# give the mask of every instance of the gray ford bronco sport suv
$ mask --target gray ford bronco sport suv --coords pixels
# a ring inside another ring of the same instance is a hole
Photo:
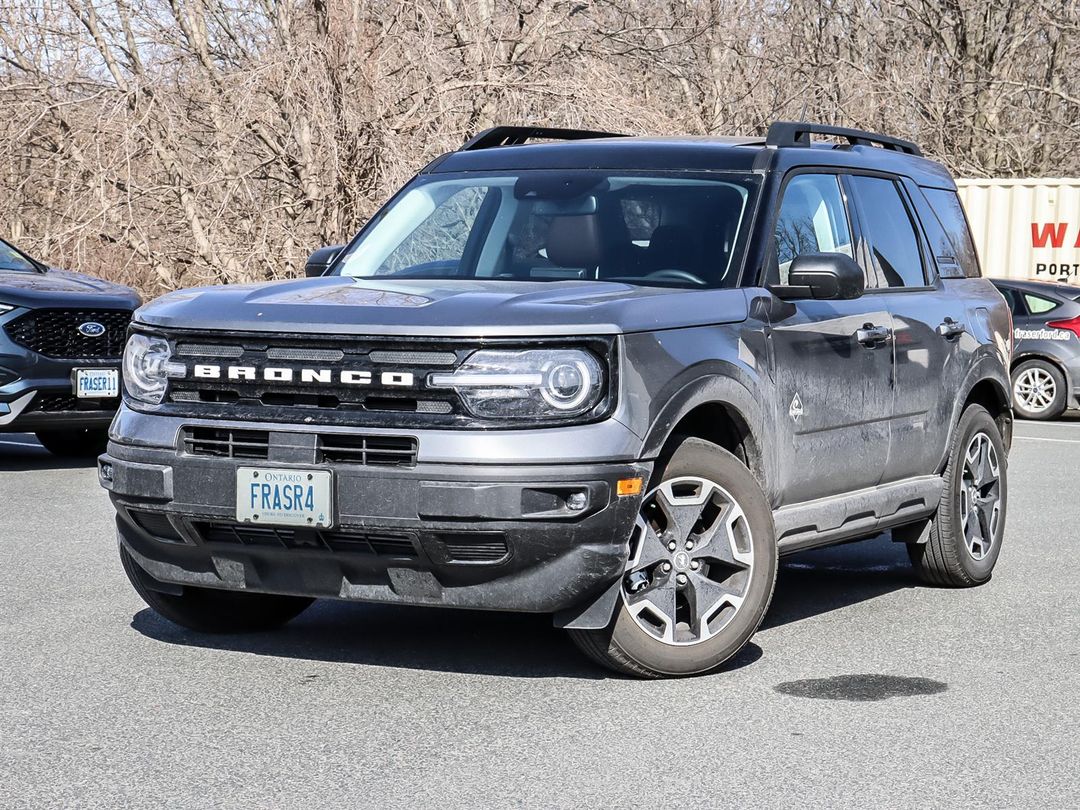
[[[496,127],[427,165],[347,246],[314,253],[306,280],[179,291],[137,310],[124,360],[125,395],[98,472],[116,507],[122,563],[136,590],[159,614],[196,631],[252,631],[283,624],[318,598],[550,613],[590,657],[619,671],[646,678],[713,671],[745,644],[762,621],[773,591],[779,554],[882,534],[907,543],[914,567],[931,584],[966,587],[988,581],[1000,550],[1006,514],[1011,322],[1002,296],[981,274],[950,174],[908,142],[858,130],[780,122],[763,138],[647,138],[539,128]]]

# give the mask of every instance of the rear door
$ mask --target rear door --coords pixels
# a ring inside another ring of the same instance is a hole
[[[771,307],[769,338],[776,391],[778,467],[784,505],[871,487],[879,482],[886,463],[890,439],[889,418],[892,411],[892,347],[888,339],[860,344],[858,333],[871,325],[891,330],[892,320],[884,299],[872,296],[853,300],[822,300],[774,301]],[[816,171],[791,174],[784,183],[774,229],[774,244],[765,283],[786,284],[789,265],[799,254],[833,252],[855,255],[856,237],[840,176]]]
[[[895,394],[891,416],[891,446],[882,483],[936,472],[947,443],[955,398],[963,382],[974,345],[966,323],[966,301],[960,290],[949,291],[948,283],[939,278],[911,196],[897,177],[855,174],[848,177],[876,286],[866,297],[878,299],[892,314],[895,363]]]

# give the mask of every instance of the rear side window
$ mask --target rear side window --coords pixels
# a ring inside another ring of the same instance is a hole
[[[1028,293],[1024,293],[1024,300],[1030,313],[1034,315],[1045,313],[1054,309],[1060,305],[1060,302],[1050,299]]]
[[[775,230],[776,265],[770,268],[768,283],[787,284],[791,262],[798,256],[807,253],[841,253],[850,257],[853,255],[849,224],[837,176],[824,174],[802,174],[794,177],[785,187]]]
[[[960,200],[956,192],[940,189],[924,188],[923,191],[939,221],[946,231],[952,244],[956,260],[962,269],[965,277],[976,278],[981,276],[979,264],[966,217]]]
[[[998,289],[1008,305],[1013,315],[1021,315],[1026,314],[1020,301],[1020,295],[1016,290],[1006,287],[999,287]]]
[[[863,226],[875,268],[888,288],[921,287],[926,285],[920,241],[910,214],[895,182],[884,178],[856,175],[850,178],[857,198]]]

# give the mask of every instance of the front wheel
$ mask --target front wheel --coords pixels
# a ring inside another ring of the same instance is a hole
[[[771,599],[776,576],[777,552],[771,511],[757,480],[739,460],[718,446],[696,438],[686,438],[654,479],[654,487],[645,495],[632,537],[619,600],[612,622],[604,630],[571,630],[572,639],[589,657],[618,672],[644,678],[696,675],[716,669],[743,647],[760,625]]]
[[[958,587],[979,585],[989,580],[1000,552],[1006,516],[1007,494],[1007,458],[998,425],[985,409],[972,404],[963,413],[958,425],[944,476],[945,485],[926,543],[908,545],[909,555],[917,572],[924,581],[930,584]]]
[[[310,598],[226,591],[201,587],[181,586],[178,593],[164,592],[159,584],[141,567],[121,543],[120,554],[123,568],[129,580],[139,595],[150,608],[173,623],[192,630],[208,633],[243,633],[273,629],[290,621],[311,605],[314,600]]]

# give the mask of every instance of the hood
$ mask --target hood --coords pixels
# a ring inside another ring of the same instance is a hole
[[[50,268],[47,272],[34,272],[7,270],[0,270],[0,303],[28,308],[55,307],[102,307],[106,308],[135,307],[140,303],[139,297],[131,288],[66,270]]]
[[[602,334],[613,334],[741,321],[747,317],[747,300],[743,290],[680,290],[638,287],[616,282],[577,281],[435,280],[352,279],[334,276],[254,285],[196,288],[168,294],[137,311],[136,320],[152,326],[195,329],[300,333],[316,331],[340,334],[485,337]]]

